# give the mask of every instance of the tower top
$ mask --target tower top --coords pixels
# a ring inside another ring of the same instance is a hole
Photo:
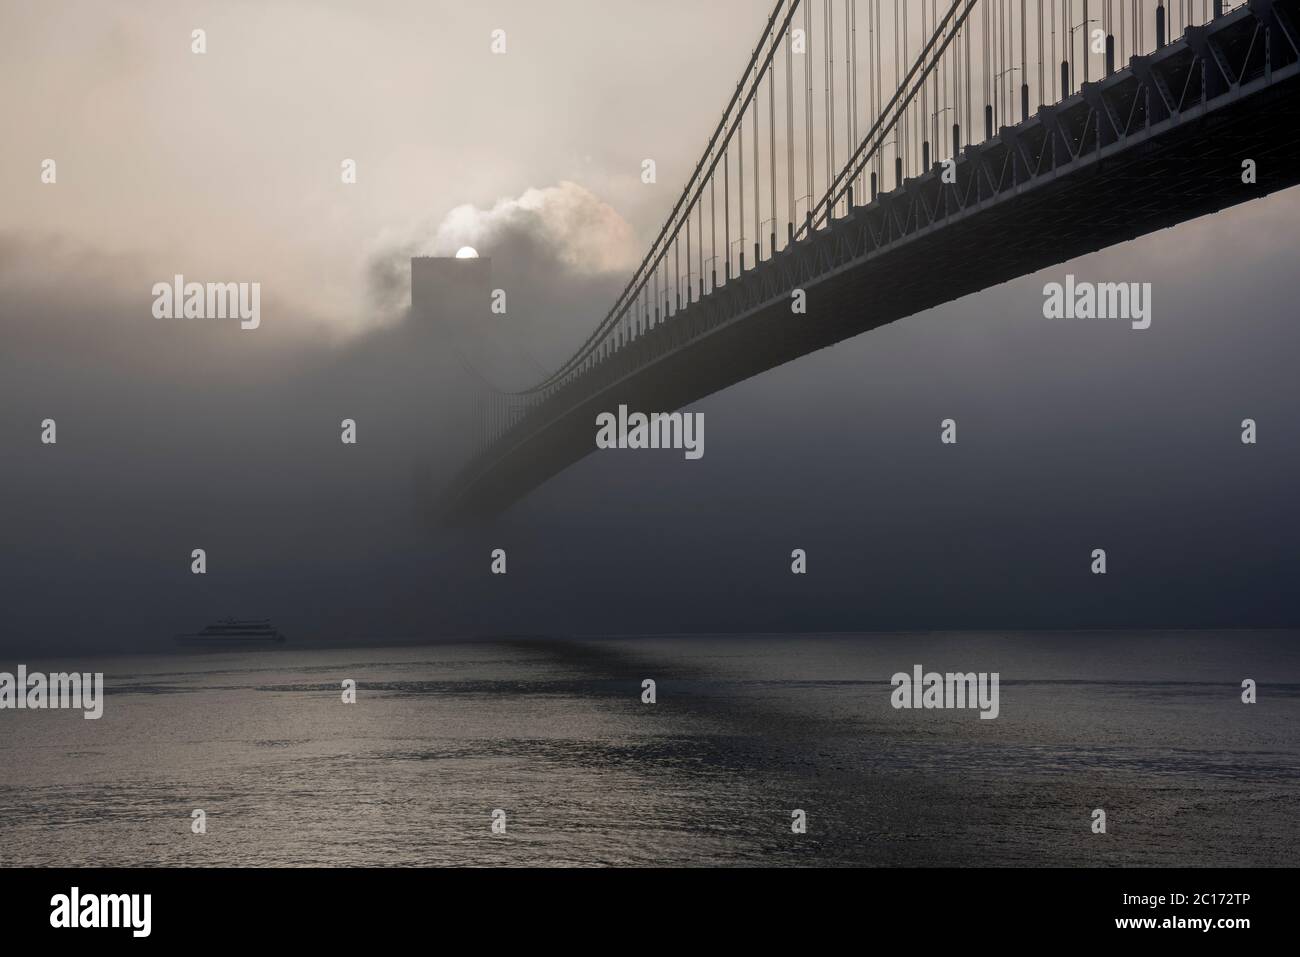
[[[490,308],[491,258],[485,257],[412,257],[411,262],[411,297],[412,315],[418,322],[449,321],[462,322],[488,313]]]

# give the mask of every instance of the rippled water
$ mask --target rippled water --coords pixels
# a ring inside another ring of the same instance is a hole
[[[540,639],[358,649],[285,649],[57,662],[24,661],[32,670],[103,670],[108,689],[104,718],[86,722],[79,712],[0,711],[0,865],[817,864],[1294,865],[1300,849],[1300,634],[1103,634],[1006,637],[966,635],[724,637],[564,641]],[[927,670],[1001,672],[1001,716],[990,722],[973,711],[897,711],[889,706],[889,676],[920,662]],[[1240,703],[1240,682],[1248,676],[1259,683],[1259,704]],[[492,835],[489,816],[496,807],[507,811],[507,834]],[[791,834],[791,809],[807,811],[808,834]],[[1108,834],[1091,834],[1091,811],[1107,810]],[[342,704],[340,682],[357,680],[358,704]],[[194,808],[207,812],[208,834],[189,833]],[[657,680],[658,703],[641,704],[643,678]]]

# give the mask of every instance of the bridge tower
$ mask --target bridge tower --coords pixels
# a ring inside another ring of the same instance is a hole
[[[477,371],[474,353],[482,346],[482,331],[491,316],[491,257],[412,257],[411,262],[411,321],[416,331],[428,337],[429,347],[451,351],[471,380],[471,387],[468,443],[474,455],[490,440],[489,424],[494,403],[493,390]]]
[[[491,259],[487,257],[462,258],[448,257],[416,257],[411,259],[411,294],[412,318],[419,323],[450,323],[458,327],[468,326],[490,312],[491,272]]]

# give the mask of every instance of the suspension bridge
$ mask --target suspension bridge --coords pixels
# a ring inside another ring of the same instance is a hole
[[[469,462],[444,492],[440,511],[452,520],[494,514],[593,450],[596,414],[619,407],[668,412],[790,360],[890,322],[1032,272],[1293,185],[1299,180],[1300,0],[1122,0],[777,0],[702,155],[651,247],[604,318],[571,357],[530,389],[481,396],[482,425]],[[791,310],[798,289],[806,300],[806,314]]]

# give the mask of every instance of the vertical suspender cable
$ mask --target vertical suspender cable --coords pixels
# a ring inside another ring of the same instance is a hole
[[[899,8],[899,0],[894,1],[894,19],[893,23],[894,45],[894,61],[896,70],[895,89],[897,90],[901,85],[900,25]],[[896,124],[894,131],[894,140],[896,181],[894,185],[897,186],[901,184],[901,176],[897,175],[901,167],[901,151],[900,130]]]
[[[711,228],[711,266],[710,291],[716,288],[716,193],[716,176],[710,176]]]
[[[929,123],[927,114],[928,100],[928,78],[923,78],[919,91],[919,99],[917,107],[917,129],[918,139],[922,142],[919,172],[924,173],[928,156]],[[929,35],[926,26],[927,21],[925,4],[922,0],[920,14],[921,18],[920,33],[922,40]]]
[[[823,23],[825,40],[824,44],[825,54],[825,89],[823,107],[825,122],[825,154],[827,179],[828,184],[834,173],[833,166],[835,117],[834,113],[833,62],[834,37],[833,32],[833,13],[832,0],[824,0],[823,10],[824,16]]]
[[[845,133],[847,154],[851,155],[854,143],[853,134],[853,53],[852,49],[853,33],[851,0],[845,0],[845,64],[844,68],[846,89],[845,101],[846,129]]]
[[[973,123],[973,86],[971,60],[972,43],[971,38],[971,29],[969,23],[964,28],[965,33],[964,42],[965,96],[965,126],[967,130],[966,137],[968,143],[974,141],[969,131]]]
[[[1056,30],[1056,22],[1057,8],[1055,0],[1047,0],[1050,4],[1051,18],[1051,35],[1053,48],[1055,48]],[[1054,69],[1053,72],[1055,77],[1054,82],[1056,85],[1056,95],[1053,102],[1058,102],[1062,99],[1063,93],[1059,85],[1059,72]]]
[[[680,272],[680,245],[681,225],[680,222],[677,234],[674,238],[674,285],[672,301],[672,311],[674,315],[680,308],[681,277]],[[686,231],[689,236],[689,221],[686,220]],[[689,218],[689,209],[686,214]]]
[[[694,206],[687,209],[685,234],[686,232],[686,254],[687,276],[685,301],[688,306],[693,301],[693,294],[691,276],[692,257],[691,250],[691,216]]]
[[[759,257],[757,251],[761,246],[761,225],[760,182],[761,176],[758,120],[759,106],[758,86],[761,82],[761,75],[755,75],[755,91],[752,109],[753,156],[754,162],[753,170],[754,196],[754,219],[755,223],[754,240],[756,251],[754,265],[757,265]]]
[[[814,191],[813,166],[813,134],[812,130],[813,114],[812,81],[811,8],[811,0],[807,0],[804,5],[805,33],[805,78],[806,82],[805,95],[805,141],[806,153],[805,170],[807,183],[810,215],[812,198]]]
[[[738,131],[738,222],[740,235],[739,240],[740,244],[739,269],[738,275],[744,271],[745,246],[745,199],[744,176],[744,160],[745,154],[743,136],[744,115],[742,113],[737,119],[735,127]],[[731,251],[730,243],[728,243],[728,263],[730,263]]]
[[[851,94],[851,112],[850,149],[857,141],[858,119],[859,106],[858,91],[857,62],[856,17],[857,0],[845,0],[850,4],[851,66],[850,82]],[[857,184],[857,195],[860,203],[861,192],[860,175]]]
[[[1021,50],[1021,79],[1022,121],[1028,118],[1029,101],[1028,96],[1028,88],[1029,76],[1027,68],[1027,31],[1028,21],[1027,0],[1021,0],[1021,19],[1020,28]]]
[[[795,213],[793,141],[793,63],[792,58],[793,30],[787,30],[786,40],[787,116],[787,194],[789,230],[788,237],[792,237]]]
[[[909,169],[908,164],[912,157],[912,130],[909,122],[911,103],[905,103],[902,108],[900,120],[903,134],[900,140],[902,150],[903,172],[899,179],[900,183],[907,174]],[[908,43],[909,39],[908,22],[908,16],[909,2],[903,2],[902,9],[901,40],[902,58],[908,61]],[[902,87],[901,78],[895,87]]]
[[[725,146],[724,151],[724,252],[725,257],[724,272],[724,283],[730,280],[731,249],[730,240],[729,172],[729,146]]]
[[[770,253],[774,256],[776,252],[776,237],[778,226],[777,195],[776,186],[776,153],[775,136],[776,124],[775,101],[776,92],[775,85],[775,56],[769,62],[769,74],[768,78],[769,92],[769,128],[770,208],[772,215],[771,249]],[[780,43],[779,36],[774,39],[773,43]]]

